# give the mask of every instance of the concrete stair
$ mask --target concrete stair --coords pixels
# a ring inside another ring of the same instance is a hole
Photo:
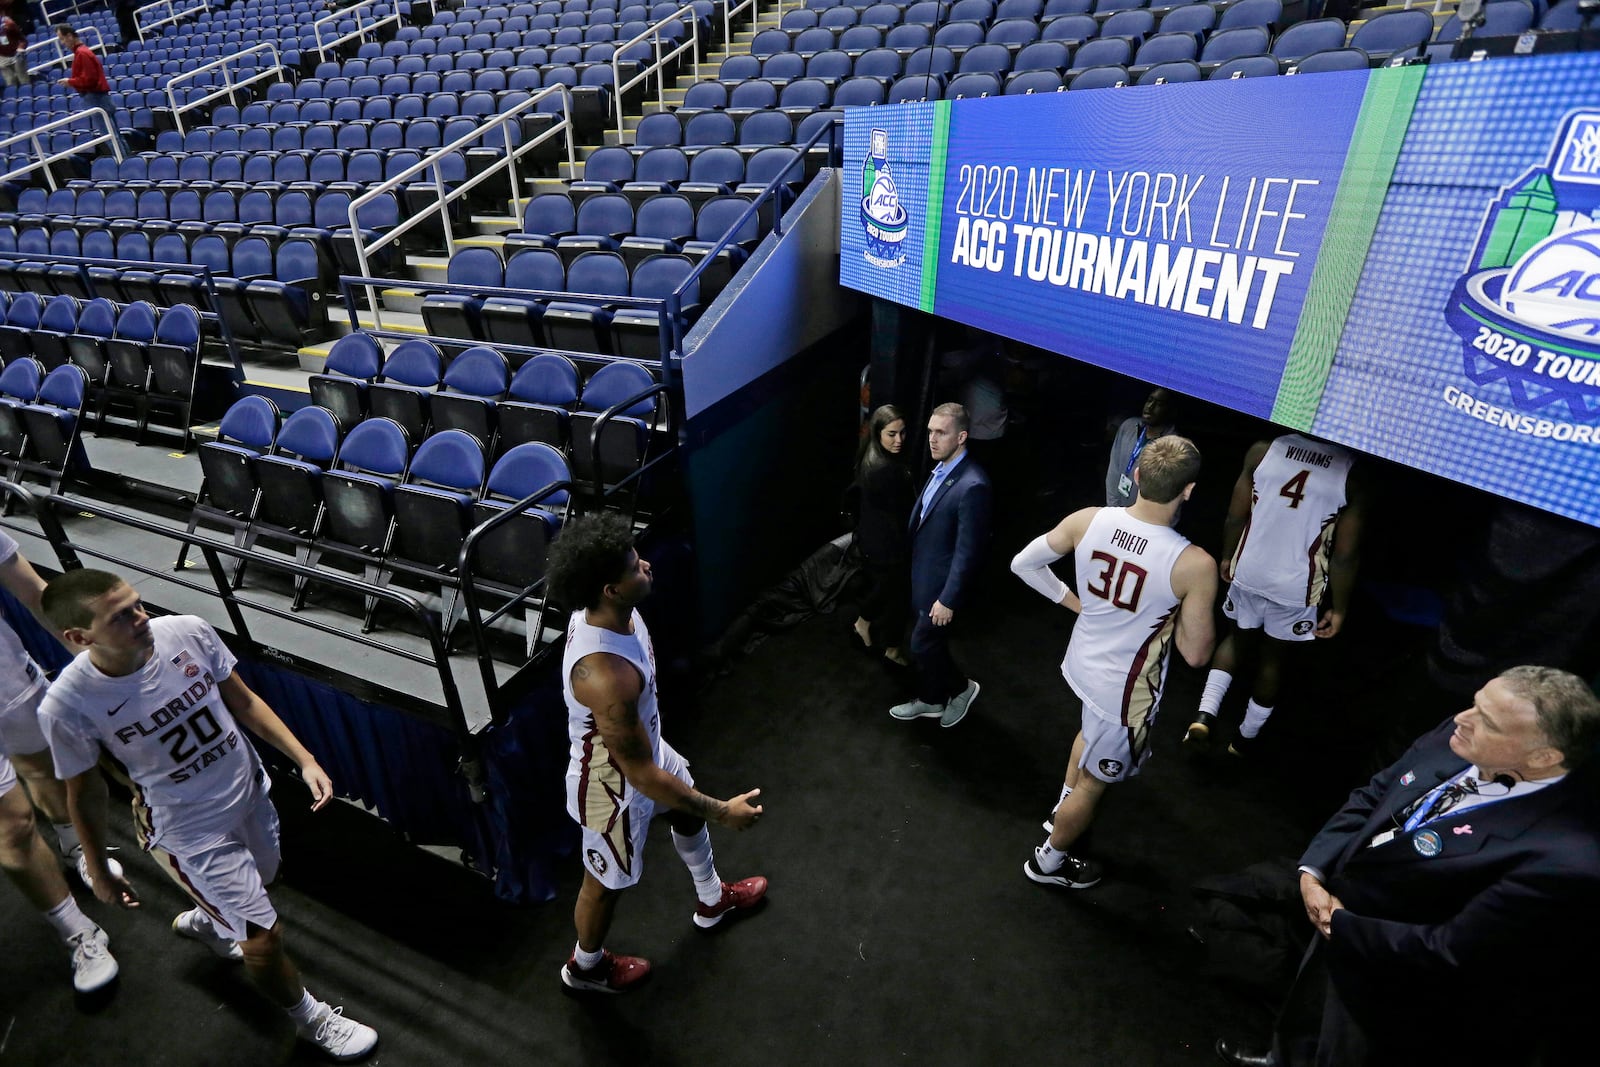
[[[753,22],[735,23],[730,40],[702,54],[699,63],[684,71],[658,96],[647,92],[643,112],[624,115],[622,138],[613,127],[605,131],[602,144],[574,145],[575,167],[560,161],[555,175],[525,180],[523,202],[540,193],[562,191],[570,181],[581,178],[583,161],[602,145],[631,144],[641,116],[665,107],[676,108],[694,81],[716,77],[722,61],[732,55],[747,54],[757,32],[779,26],[782,13],[776,6],[761,11]],[[351,331],[343,306],[336,303],[329,311],[335,337],[302,347],[297,351],[298,373],[283,371],[259,374],[255,363],[247,364],[246,390],[306,390],[304,376],[321,372],[333,341]],[[399,282],[381,291],[383,329],[405,333],[426,334],[421,314],[422,295]],[[504,214],[475,214],[470,218],[475,234],[455,238],[457,247],[504,247],[504,233],[517,229],[517,218],[509,210]],[[441,254],[410,254],[405,255],[405,275],[415,281],[445,282],[449,258]],[[363,328],[376,328],[371,314],[360,314],[357,319]]]

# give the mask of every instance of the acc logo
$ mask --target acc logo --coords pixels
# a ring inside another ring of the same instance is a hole
[[[198,676],[201,672],[201,668],[193,663],[189,663],[184,669],[185,676],[191,678]]]
[[[1532,412],[1562,404],[1574,420],[1590,422],[1600,418],[1600,111],[1589,109],[1568,113],[1544,166],[1532,168],[1505,189],[1487,210],[1465,275],[1454,287],[1445,315],[1463,341],[1465,375],[1477,384],[1505,380],[1515,407]]]
[[[1108,758],[1099,760],[1098,767],[1102,774],[1109,778],[1119,777],[1122,773],[1124,764],[1121,761]]]
[[[862,170],[861,222],[867,239],[866,261],[881,268],[896,268],[905,261],[904,241],[908,230],[908,215],[899,201],[897,187],[887,162],[888,134],[886,130],[874,129],[870,131],[870,149]]]
[[[1309,620],[1302,619],[1295,622],[1291,628],[1294,635],[1301,636],[1311,631],[1314,627],[1314,623]]]
[[[593,870],[598,874],[604,874],[607,869],[607,862],[602,854],[595,849],[590,848],[586,852],[586,860]]]

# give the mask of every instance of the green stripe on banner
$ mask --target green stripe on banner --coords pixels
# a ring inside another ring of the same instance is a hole
[[[1319,406],[1336,350],[1426,70],[1423,66],[1375,69],[1369,78],[1331,213],[1272,412],[1272,421],[1301,430],[1309,429]]]
[[[927,208],[924,231],[923,255],[919,309],[926,313],[934,312],[942,225],[942,208],[949,137],[950,101],[935,102],[931,138]]]

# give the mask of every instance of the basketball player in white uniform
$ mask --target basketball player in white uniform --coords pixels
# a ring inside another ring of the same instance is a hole
[[[1222,580],[1229,583],[1222,610],[1237,625],[1218,646],[1194,722],[1188,727],[1186,742],[1207,742],[1238,663],[1247,653],[1258,650],[1256,676],[1237,739],[1228,746],[1232,754],[1241,756],[1272,714],[1278,699],[1284,655],[1296,644],[1338,635],[1346,618],[1357,569],[1362,513],[1358,488],[1352,481],[1353,455],[1341,447],[1296,433],[1252,445],[1234,490],[1224,532]]]
[[[83,993],[104,987],[115,978],[119,967],[109,952],[106,933],[84,915],[70,892],[55,856],[37,830],[31,797],[55,825],[62,856],[75,862],[88,885],[86,861],[71,823],[65,790],[55,774],[37,712],[48,684],[42,668],[33,660],[10,625],[0,621],[0,866],[32,905],[40,911],[71,950],[75,989]],[[0,530],[0,586],[40,618],[40,597],[45,585],[8,533]],[[104,795],[104,782],[96,776],[91,786]]]
[[[44,612],[80,653],[51,686],[41,710],[41,722],[66,790],[97,894],[103,902],[134,909],[139,901],[129,881],[105,867],[105,802],[96,803],[83,788],[103,754],[121,766],[134,787],[134,820],[141,844],[198,905],[173,920],[174,933],[199,941],[220,958],[242,960],[253,982],[295,1020],[298,1034],[337,1060],[359,1059],[375,1047],[376,1032],[310,996],[285,950],[279,918],[264,888],[278,873],[278,817],[268,795],[270,780],[241,724],[295,762],[319,809],[332,798],[332,782],[276,714],[234,673],[235,659],[209,624],[194,616],[148,617],[138,592],[112,573],[74,569],[50,581],[43,595]]]
[[[630,523],[618,514],[596,514],[571,521],[552,544],[548,566],[551,594],[565,604],[582,605],[570,615],[563,661],[563,689],[569,716],[570,761],[566,779],[568,811],[581,827],[584,876],[575,910],[577,945],[560,972],[564,985],[580,992],[620,993],[647,977],[651,964],[642,958],[611,953],[603,948],[620,892],[637,883],[642,872],[643,848],[650,820],[660,810],[672,825],[672,841],[694,880],[698,901],[693,920],[701,929],[716,926],[728,913],[756,906],[765,895],[768,880],[758,876],[727,884],[716,873],[707,821],[743,831],[760,820],[759,788],[722,802],[696,791],[686,762],[661,736],[654,651],[645,623],[635,607],[651,593],[651,566],[634,550]]]
[[[1171,528],[1182,505],[1191,495],[1200,467],[1200,454],[1192,442],[1174,434],[1147,443],[1135,471],[1139,496],[1129,508],[1091,507],[1076,512],[1024,548],[1012,561],[1012,570],[1032,588],[1078,614],[1061,672],[1083,704],[1082,727],[1075,740],[1062,792],[1049,827],[1051,835],[1025,864],[1025,875],[1038,883],[1076,889],[1090,887],[1100,880],[1099,865],[1066,852],[1087,829],[1107,785],[1136,776],[1146,758],[1173,644],[1192,667],[1205,664],[1214,644],[1213,606],[1217,585],[1214,560]],[[1079,592],[1074,592],[1049,569],[1051,563],[1072,552]]]

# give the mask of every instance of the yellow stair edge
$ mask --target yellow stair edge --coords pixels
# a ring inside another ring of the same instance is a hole
[[[316,358],[325,359],[331,354],[332,342],[325,344],[321,344],[302,346],[297,351],[298,355],[310,356]]]
[[[257,388],[284,391],[290,391],[309,394],[309,385],[294,385],[275,382],[261,382],[246,378],[243,383],[246,386],[252,386]]]
[[[419,335],[426,335],[426,329],[423,325],[406,323],[392,322],[381,327],[370,316],[358,316],[357,322],[360,328],[370,330],[382,329],[395,332],[413,333]],[[409,295],[409,291],[404,291]]]
[[[458,238],[455,243],[459,246],[499,248],[503,246],[504,240],[502,236],[494,235],[480,235],[471,237]]]

